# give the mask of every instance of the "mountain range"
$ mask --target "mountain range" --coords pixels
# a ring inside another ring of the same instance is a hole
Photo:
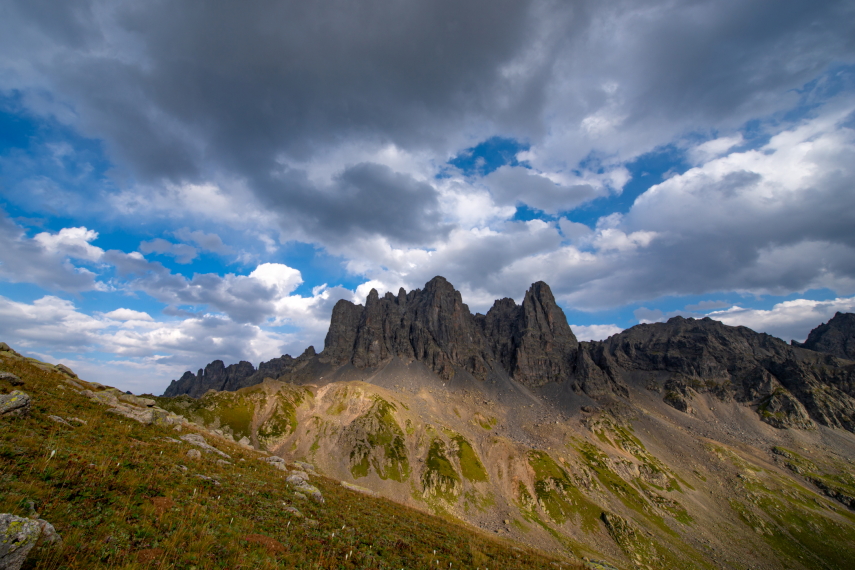
[[[812,331],[805,343],[787,343],[775,337],[711,320],[674,317],[667,322],[638,325],[600,342],[578,342],[547,284],[533,283],[520,305],[510,298],[497,300],[486,315],[472,314],[457,290],[441,276],[419,289],[381,296],[373,289],[362,306],[343,300],[335,305],[322,353],[310,347],[297,358],[284,355],[259,365],[214,362],[171,383],[157,405],[226,436],[286,458],[311,462],[327,476],[361,485],[394,500],[575,558],[598,557],[620,568],[846,568],[855,557],[855,483],[852,473],[855,445],[855,315],[840,314]]]

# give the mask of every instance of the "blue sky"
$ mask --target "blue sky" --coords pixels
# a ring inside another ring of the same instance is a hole
[[[0,338],[24,353],[71,366],[83,377],[138,392],[161,392],[168,382],[215,359],[260,361],[322,345],[331,308],[339,298],[362,302],[368,292],[418,288],[437,274],[450,279],[473,311],[485,312],[501,296],[520,300],[533,281],[548,282],[579,338],[599,340],[636,324],[681,316],[710,317],[799,341],[837,311],[855,311],[855,8],[849,2],[568,2],[416,2],[351,4],[259,2],[244,6],[176,2],[151,5],[75,0],[56,8],[32,2],[7,2],[0,24]]]

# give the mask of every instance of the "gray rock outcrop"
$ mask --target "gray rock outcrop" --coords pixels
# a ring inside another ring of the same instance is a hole
[[[632,382],[640,388],[658,386],[667,404],[690,413],[692,393],[710,393],[722,400],[734,400],[756,407],[761,419],[776,427],[812,428],[815,423],[855,431],[855,366],[845,365],[832,356],[790,346],[778,338],[743,327],[732,327],[708,318],[698,320],[675,317],[666,322],[638,325],[601,342],[583,343],[580,350],[589,353],[591,362],[585,367],[577,367],[575,381],[582,387],[593,378],[598,386],[608,381],[624,385]]]
[[[520,306],[508,298],[497,301],[486,315],[472,314],[458,292],[443,277],[436,277],[425,285],[424,290],[417,289],[407,293],[401,288],[396,296],[388,292],[381,298],[375,289],[370,292],[364,307],[342,299],[335,306],[321,359],[335,366],[350,364],[359,369],[376,367],[396,356],[405,362],[420,360],[445,380],[453,379],[456,369],[463,369],[482,381],[492,372],[499,370],[525,385],[538,386],[547,382],[567,380],[572,369],[578,343],[547,285],[543,282],[533,283]]]
[[[0,380],[4,380],[13,386],[20,386],[25,383],[16,375],[12,373],[8,372],[0,372]]]
[[[24,518],[9,514],[0,514],[0,569],[9,570],[20,570],[30,550],[35,546],[42,532],[42,527],[38,521],[28,518]]]
[[[829,321],[813,329],[804,343],[799,343],[793,340],[791,345],[829,354],[845,359],[855,361],[855,314],[838,312]]]
[[[0,417],[22,417],[29,414],[31,406],[31,397],[23,391],[18,390],[14,390],[8,394],[0,394]]]
[[[225,366],[222,360],[215,360],[195,374],[187,370],[178,380],[173,380],[162,395],[172,397],[185,394],[197,399],[210,390],[221,391],[235,391],[241,388],[251,386],[262,383],[265,378],[277,379],[301,370],[316,357],[314,347],[309,347],[303,354],[296,358],[286,355],[260,363],[257,370],[251,363],[245,361]]]

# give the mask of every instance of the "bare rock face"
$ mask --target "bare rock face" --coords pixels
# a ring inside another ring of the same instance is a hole
[[[495,357],[514,379],[529,386],[539,386],[551,381],[562,382],[570,376],[578,347],[578,343],[568,324],[564,313],[557,305],[549,286],[543,282],[536,282],[528,290],[521,306],[517,306],[512,299],[507,298],[497,301],[481,322]]]
[[[829,354],[848,360],[855,360],[855,314],[837,312],[831,320],[817,327],[810,332],[806,341],[802,344],[792,340],[791,345]]]
[[[761,419],[776,427],[813,428],[815,423],[855,431],[855,366],[841,366],[840,361],[830,356],[789,346],[780,339],[742,327],[731,327],[707,318],[699,320],[674,317],[666,323],[638,325],[602,342],[584,343],[592,356],[590,363],[584,358],[577,359],[577,381],[584,387],[586,381],[603,390],[606,378],[619,387],[622,378],[648,388],[650,382],[663,382],[664,401],[679,410],[690,413],[693,393],[710,393],[723,401],[734,400],[756,407]]]
[[[169,397],[185,394],[195,398],[200,397],[209,390],[224,391],[235,391],[241,388],[258,384],[268,377],[275,379],[299,369],[306,364],[307,360],[315,356],[314,347],[309,347],[301,356],[295,359],[288,355],[284,355],[259,364],[257,371],[251,363],[244,361],[226,367],[222,360],[215,360],[195,374],[187,370],[180,379],[172,381],[165,391],[163,395]]]
[[[341,300],[335,306],[322,358],[333,365],[351,364],[359,369],[379,366],[395,356],[407,362],[418,359],[445,380],[452,379],[456,369],[463,369],[482,381],[494,370],[501,370],[520,382],[534,387],[552,381],[564,381],[570,377],[578,343],[547,285],[542,282],[533,284],[520,307],[508,298],[497,301],[486,315],[472,315],[458,291],[443,277],[435,277],[423,288],[406,293],[402,288],[396,296],[388,292],[382,299],[375,290],[370,291],[365,307]]]

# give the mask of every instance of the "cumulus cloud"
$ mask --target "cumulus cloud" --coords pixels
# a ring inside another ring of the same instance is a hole
[[[736,306],[726,310],[708,313],[709,317],[733,326],[744,326],[779,337],[787,341],[794,339],[801,342],[805,340],[812,329],[832,318],[836,312],[855,312],[855,296],[824,301],[800,299],[778,303],[768,310],[748,309]]]
[[[51,361],[73,363],[75,371],[85,378],[136,391],[151,391],[160,393],[181,368],[196,368],[214,359],[224,359],[230,362],[247,359],[257,364],[259,360],[271,358],[305,339],[290,335],[268,331],[254,325],[240,324],[224,317],[207,315],[176,321],[155,322],[147,314],[125,309],[118,309],[99,318],[82,313],[72,302],[52,296],[46,296],[29,303],[16,302],[0,296],[0,334],[25,352],[33,349],[48,356]],[[114,354],[114,359],[106,364],[96,357],[98,352]],[[62,355],[68,353],[76,354],[70,361]],[[122,369],[122,374],[112,375]]]
[[[622,328],[612,324],[602,324],[600,325],[570,325],[573,332],[579,341],[596,341],[603,340],[624,330]]]
[[[96,232],[83,228],[65,228],[55,235],[44,231],[33,238],[28,238],[22,228],[9,219],[4,212],[0,211],[0,278],[15,283],[33,283],[46,289],[73,292],[104,289],[105,285],[97,280],[97,276],[92,270],[73,264],[71,259],[90,261],[99,260],[103,253],[101,249],[90,244],[97,236]]]

